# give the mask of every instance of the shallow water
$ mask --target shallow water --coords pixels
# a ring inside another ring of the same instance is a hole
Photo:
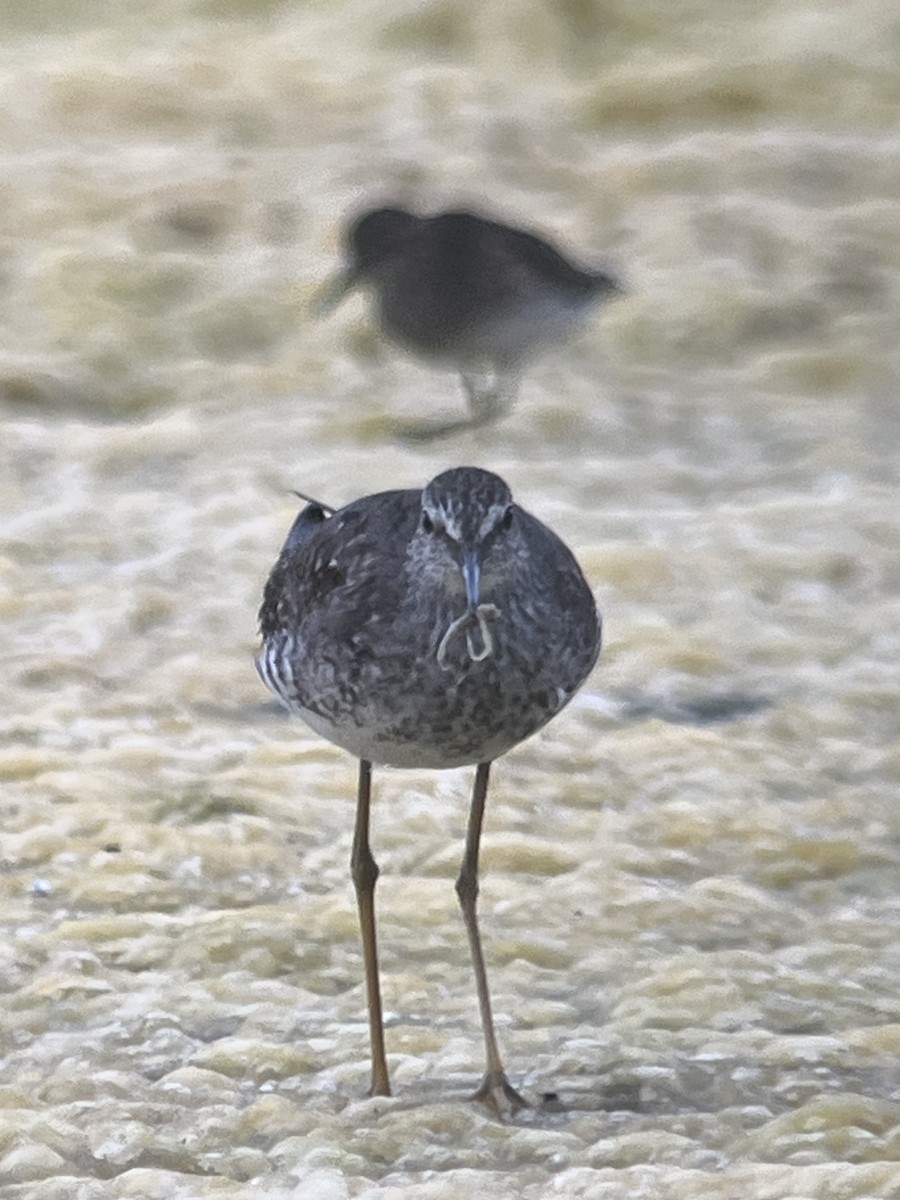
[[[889,3],[629,4],[216,4],[170,0],[138,26],[125,5],[8,5],[0,66],[2,185],[0,525],[2,905],[0,1048],[0,1195],[16,1200],[343,1197],[664,1198],[894,1197],[900,1193],[900,952],[898,946],[900,512],[900,238],[900,19]],[[259,591],[304,490],[334,504],[385,486],[414,486],[459,461],[490,466],[576,549],[606,617],[606,652],[584,691],[548,729],[496,765],[488,809],[480,909],[500,1034],[512,1079],[535,1102],[552,1091],[559,1099],[504,1126],[465,1100],[482,1071],[474,988],[453,893],[472,772],[377,772],[373,838],[394,1099],[368,1101],[365,998],[349,869],[355,764],[270,706],[252,668]],[[316,324],[308,305],[338,258],[338,219],[364,201],[391,195],[429,204],[471,201],[552,234],[581,258],[620,268],[631,293],[599,313],[576,343],[533,367],[512,416],[492,429],[421,447],[397,439],[400,422],[461,412],[456,381],[378,343],[356,301]]]

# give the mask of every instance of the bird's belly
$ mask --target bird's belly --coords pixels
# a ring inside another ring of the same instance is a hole
[[[468,342],[471,355],[475,359],[513,363],[531,358],[551,346],[568,339],[582,322],[587,313],[587,307],[555,296],[547,296],[533,300],[527,304],[499,312],[474,326],[469,332]]]
[[[345,690],[340,694],[320,681],[307,693],[316,698],[305,705],[299,695],[287,705],[317,733],[357,757],[380,764],[398,767],[448,768],[496,759],[539,729],[565,705],[578,684],[564,688],[528,675],[505,671],[501,685],[492,664],[472,663],[462,679],[436,668],[409,675],[399,684],[390,671],[373,671],[368,679],[361,678],[352,694]]]
[[[382,304],[380,318],[385,332],[396,343],[435,362],[454,367],[483,368],[500,364],[518,363],[571,336],[587,315],[590,305],[583,301],[549,291],[522,301],[484,306],[483,311],[476,305],[463,311],[442,311],[440,297],[433,297],[430,303],[420,306]]]

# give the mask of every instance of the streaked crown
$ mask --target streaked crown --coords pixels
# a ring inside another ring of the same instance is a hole
[[[434,530],[443,531],[460,545],[474,546],[510,517],[513,501],[509,487],[499,476],[476,467],[458,467],[446,471],[437,476],[422,490],[423,523],[429,523]]]

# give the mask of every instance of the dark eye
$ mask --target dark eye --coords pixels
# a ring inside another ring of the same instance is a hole
[[[500,527],[503,531],[507,531],[512,527],[513,521],[513,509],[511,505],[505,511],[500,521]]]
[[[425,533],[433,533],[435,528],[433,521],[427,512],[423,512],[422,517],[422,528]]]

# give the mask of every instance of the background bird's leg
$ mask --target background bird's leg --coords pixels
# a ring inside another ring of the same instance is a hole
[[[351,873],[356,890],[365,966],[372,1062],[372,1080],[369,1095],[390,1095],[390,1084],[385,1054],[382,1008],[379,979],[374,906],[374,891],[379,871],[371,852],[369,841],[369,824],[371,781],[371,761],[360,760],[356,821],[351,858]]]
[[[395,431],[400,439],[407,442],[421,443],[439,439],[458,432],[492,424],[504,416],[509,410],[519,388],[520,375],[514,371],[496,370],[489,373],[461,372],[461,380],[467,403],[468,415],[445,422],[425,422],[399,425]]]
[[[519,389],[520,376],[516,371],[497,368],[488,374],[461,373],[461,381],[471,415],[468,423],[471,428],[493,423],[507,414]]]
[[[482,763],[477,766],[463,860],[456,887],[466,926],[474,969],[486,1054],[486,1071],[480,1087],[473,1098],[487,1103],[501,1116],[510,1115],[527,1106],[527,1102],[510,1085],[504,1070],[496,1039],[485,966],[476,913],[478,890],[478,868],[479,848],[488,783],[490,763]]]

